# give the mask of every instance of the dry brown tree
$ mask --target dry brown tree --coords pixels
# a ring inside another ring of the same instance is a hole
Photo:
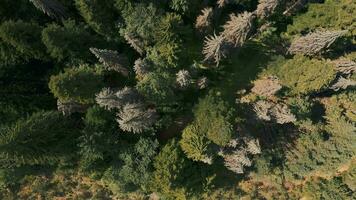
[[[148,61],[146,60],[148,59],[142,59],[140,58],[136,60],[134,64],[134,70],[137,78],[142,78],[150,72],[150,65]]]
[[[351,79],[347,79],[341,76],[337,79],[337,81],[329,88],[335,91],[344,90],[348,88],[349,87],[351,87],[356,86],[356,81]]]
[[[155,110],[153,109],[149,109],[145,108],[145,105],[141,103],[129,103],[131,104],[126,104],[121,111],[117,114],[118,118],[117,121],[119,124],[119,126],[122,130],[135,133],[141,133],[151,128],[154,123],[156,122],[157,118],[157,114]]]
[[[30,0],[36,8],[40,10],[44,13],[53,18],[59,19],[58,20],[67,18],[66,8],[59,2],[56,0]]]
[[[271,117],[269,115],[269,111],[273,105],[273,104],[268,101],[260,100],[253,104],[253,109],[258,119],[260,119],[266,121],[270,121],[271,119]]]
[[[191,82],[191,77],[189,71],[183,69],[183,70],[178,71],[178,73],[176,75],[176,81],[178,85],[182,88],[185,88],[189,86]]]
[[[67,116],[72,114],[73,113],[82,113],[86,111],[87,107],[86,105],[81,104],[74,101],[71,101],[63,102],[59,100],[57,100],[57,107],[58,111],[63,113],[63,115]]]
[[[109,110],[120,107],[120,101],[119,103],[117,96],[114,94],[117,93],[113,90],[109,88],[104,88],[97,94],[96,95],[96,99],[95,97],[96,102],[99,106],[104,107],[104,108]]]
[[[283,124],[293,122],[297,121],[296,120],[295,116],[293,115],[287,105],[286,105],[282,103],[275,103],[271,101],[264,100],[260,100],[253,104],[253,109],[258,119],[265,121],[278,123],[279,124]]]
[[[262,77],[262,78],[255,81],[254,82],[254,87],[250,90],[254,93],[258,95],[268,97],[272,96],[278,92],[282,87],[280,83],[278,78],[274,76],[269,76],[265,77]]]
[[[286,10],[282,13],[287,16],[288,16],[292,15],[305,7],[305,6],[308,2],[308,0],[289,0],[287,1],[286,2]]]
[[[217,0],[217,4],[219,8],[221,8],[230,3],[231,0]]]
[[[124,36],[125,39],[130,46],[134,49],[141,55],[143,55],[145,51],[144,50],[145,45],[144,44],[140,39],[132,34],[128,33],[125,33]]]
[[[280,0],[259,0],[259,3],[257,7],[256,12],[257,16],[262,19],[267,18],[273,14],[278,5]]]
[[[346,59],[339,59],[332,62],[336,65],[336,70],[342,74],[347,75],[352,75],[356,70],[356,62]]]
[[[211,27],[211,25],[213,17],[213,9],[211,8],[205,8],[202,10],[202,14],[199,15],[196,20],[195,27],[199,32],[204,33],[208,32]]]
[[[219,35],[218,37],[214,32],[214,34],[206,37],[204,42],[203,53],[205,57],[204,61],[213,61],[217,64],[215,65],[218,66],[221,59],[225,57],[226,57],[228,47],[227,45],[224,37]]]
[[[279,124],[283,124],[293,122],[297,121],[296,120],[295,116],[293,115],[287,105],[279,103],[275,105],[274,105],[269,112],[271,117],[273,121]]]
[[[209,81],[207,77],[202,77],[198,79],[197,82],[197,87],[200,89],[204,89],[208,87]]]
[[[125,76],[129,76],[129,72],[127,68],[124,67],[128,65],[128,60],[126,56],[123,54],[119,55],[117,51],[109,50],[104,49],[90,48],[91,53],[93,53],[99,60],[104,66],[106,70],[111,70],[116,71],[120,73]]]
[[[118,109],[122,109],[123,106],[129,103],[141,102],[143,99],[141,95],[134,89],[130,87],[125,87],[120,90],[115,91],[115,90],[108,88],[103,88],[101,92],[97,94],[95,99],[98,105],[107,109],[110,110],[117,108]]]
[[[248,40],[251,35],[253,28],[253,21],[255,17],[254,13],[245,12],[238,15],[232,14],[230,16],[230,20],[226,22],[226,23],[223,27],[224,31],[221,33],[222,37],[226,39],[226,41],[230,43],[236,47],[240,47],[241,46]]]
[[[341,31],[318,31],[310,33],[304,36],[298,38],[294,40],[288,50],[290,54],[297,54],[299,53],[304,55],[313,56],[317,55],[328,49],[337,39],[343,36],[348,32],[344,30]]]

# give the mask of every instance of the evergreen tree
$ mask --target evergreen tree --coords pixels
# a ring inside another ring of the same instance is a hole
[[[77,24],[73,21],[65,21],[62,27],[56,24],[50,24],[43,30],[42,35],[42,40],[46,47],[49,54],[55,59],[60,61],[65,60],[74,61],[78,62],[78,60],[86,61],[93,59],[88,49],[93,46],[100,47],[104,45],[104,42],[96,36],[91,34],[82,24]]]
[[[99,92],[103,86],[103,76],[98,72],[94,69],[90,67],[85,65],[81,65],[80,67],[67,69],[63,72],[57,75],[51,77],[49,83],[49,87],[51,91],[59,100],[64,102],[73,100],[84,104],[90,103],[94,103],[95,94]]]
[[[67,18],[66,8],[59,2],[56,0],[30,0],[34,5],[34,6],[43,12],[51,17],[58,19],[63,19]]]
[[[71,155],[74,147],[73,138],[76,137],[73,121],[65,118],[59,113],[55,112],[40,112],[34,114],[26,119],[20,120],[16,123],[10,126],[1,129],[0,142],[0,152],[1,162],[6,163],[9,167],[14,166],[28,165],[45,164],[53,164],[63,158]]]
[[[75,4],[81,15],[84,19],[92,28],[94,30],[98,33],[102,35],[106,36],[110,39],[114,39],[115,37],[116,31],[116,26],[115,24],[118,19],[114,9],[113,10],[114,1],[112,0],[96,0],[92,1],[82,0],[75,0]]]
[[[41,35],[42,27],[34,22],[30,23],[19,20],[15,21],[9,20],[11,21],[6,21],[1,24],[0,29],[0,37],[2,41],[14,47],[17,51],[26,56],[31,58],[40,59],[45,59],[46,57],[45,47],[40,39]]]

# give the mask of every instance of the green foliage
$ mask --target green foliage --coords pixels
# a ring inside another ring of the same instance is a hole
[[[45,59],[46,57],[45,47],[41,41],[40,37],[42,29],[42,27],[37,24],[33,22],[31,23],[25,22],[21,20],[15,21],[10,20],[2,23],[0,27],[0,38],[6,43],[14,47],[17,51],[26,56],[31,58],[40,59]]]
[[[146,47],[154,41],[155,41],[155,29],[159,21],[160,13],[157,9],[153,4],[146,5],[141,3],[142,4],[136,4],[135,7],[131,7],[129,2],[129,4],[124,6],[120,6],[122,16],[125,22],[125,27],[122,29],[120,31],[122,35],[127,34],[132,34],[142,40],[146,46]]]
[[[178,142],[174,139],[166,144],[155,158],[153,165],[155,170],[152,175],[150,186],[150,190],[163,194],[166,198],[173,199],[186,199],[184,192],[185,192],[183,188],[180,188],[180,186],[177,182],[178,177],[184,170],[187,164],[187,160],[185,159],[184,154],[180,148]]]
[[[205,135],[206,133],[202,131],[201,127],[197,126],[196,124],[192,124],[192,125],[187,126],[184,130],[182,134],[182,138],[180,142],[181,147],[187,156],[189,158],[195,161],[204,161],[208,162],[210,161],[205,161],[210,159],[209,152],[209,145],[211,142],[207,139]]]
[[[303,127],[308,127],[305,133],[301,134],[294,144],[294,148],[287,151],[286,158],[287,158],[286,165],[286,174],[290,177],[301,178],[312,175],[316,172],[327,174],[329,174],[333,172],[343,164],[347,163],[355,153],[355,149],[352,145],[356,142],[354,137],[352,136],[355,132],[355,121],[351,121],[347,116],[348,110],[352,104],[350,100],[354,98],[354,93],[350,93],[348,94],[342,94],[332,97],[327,100],[326,109],[326,117],[327,123],[325,127],[319,127],[314,125],[302,126]]]
[[[59,74],[51,77],[49,83],[49,87],[54,96],[58,98],[63,102],[69,101],[70,100],[74,100],[84,104],[89,103],[94,103],[95,94],[99,92],[104,87],[102,74],[95,69],[85,65],[81,65],[80,67],[76,68],[70,68],[65,70],[65,72]]]
[[[174,77],[171,77],[170,73],[162,72],[152,72],[148,74],[136,85],[137,90],[142,94],[144,95],[147,100],[159,106],[172,105],[176,103],[177,97],[173,91]]]
[[[152,170],[152,165],[153,159],[156,154],[156,151],[158,147],[158,141],[144,138],[141,138],[137,143],[127,148],[124,152],[119,154],[119,158],[123,163],[119,166],[114,166],[110,168],[105,172],[106,179],[112,179],[121,184],[128,189],[132,188],[131,186],[137,187],[146,192],[150,178]]]
[[[64,22],[63,27],[56,24],[51,24],[44,28],[42,34],[42,40],[46,47],[49,54],[55,59],[60,61],[65,60],[69,60],[74,62],[79,60],[86,61],[92,59],[94,59],[89,50],[89,48],[94,46],[99,48],[103,46],[103,41],[96,36],[91,34],[82,24],[77,24],[73,21],[69,20]]]
[[[112,0],[96,0],[92,1],[82,0],[75,0],[75,3],[77,8],[84,19],[92,28],[94,30],[98,33],[102,35],[110,37],[114,37],[116,33],[115,24],[116,19],[115,12],[113,9],[114,1]]]
[[[6,163],[6,166],[37,165],[35,164],[53,164],[65,156],[69,156],[74,147],[73,142],[76,137],[73,121],[64,118],[60,113],[54,112],[39,112],[26,119],[20,120],[16,123],[10,126],[1,129],[0,142],[0,159],[2,163]]]
[[[117,144],[117,136],[118,136],[116,124],[114,120],[114,115],[110,112],[98,106],[94,106],[88,109],[84,120],[85,124],[85,127],[82,132],[82,136],[79,137],[79,141],[78,145],[80,148],[79,153],[81,156],[81,169],[94,169],[95,164],[101,163],[105,160],[109,160],[110,156],[114,155],[117,151],[115,147]]]
[[[283,64],[279,64],[276,66],[272,66],[267,73],[275,75],[281,80],[281,83],[289,88],[292,95],[303,95],[321,91],[323,89],[328,86],[335,77],[335,73],[333,65],[324,60],[311,59],[300,55],[296,55],[293,59],[286,60]],[[324,76],[320,76],[321,73]]]
[[[182,138],[180,142],[182,149],[187,155],[187,157],[197,161],[202,161],[210,164],[212,158],[211,155],[211,150],[209,144],[212,142],[220,146],[225,146],[229,141],[232,137],[233,133],[232,116],[233,110],[219,97],[210,92],[204,99],[200,99],[194,111],[195,121],[184,129],[182,134]]]
[[[223,146],[231,139],[233,133],[232,116],[233,112],[232,108],[230,108],[228,104],[221,99],[221,97],[215,96],[211,93],[204,98],[199,100],[199,102],[194,111],[195,121],[199,128],[201,132],[205,133],[207,138],[213,142],[218,145]]]
[[[335,177],[330,180],[325,179],[321,178],[315,179],[317,180],[307,182],[303,187],[301,193],[303,198],[318,199],[352,199],[354,195],[353,194],[352,188],[350,188],[343,182],[343,178],[341,177]]]
[[[353,36],[356,34],[356,23],[354,19],[356,8],[356,2],[352,0],[326,0],[325,3],[310,3],[308,7],[308,11],[305,13],[295,17],[292,25],[288,26],[288,31],[287,29],[286,35],[297,35],[304,34],[311,31],[322,28],[334,30],[338,30],[342,29],[351,30]]]

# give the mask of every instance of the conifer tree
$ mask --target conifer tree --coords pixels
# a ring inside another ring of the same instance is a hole
[[[345,77],[340,76],[334,84],[330,86],[330,90],[331,89],[335,91],[344,90],[348,88],[349,87],[351,87],[356,86],[356,81],[351,79],[343,78]]]
[[[190,85],[191,81],[191,77],[189,71],[185,70],[180,70],[176,75],[176,80],[179,86],[183,88],[184,88]]]
[[[252,13],[245,12],[243,13],[238,15],[232,14],[230,16],[230,20],[226,22],[226,23],[223,27],[224,30],[221,35],[230,43],[234,45],[235,47],[239,47],[243,45],[249,38],[250,37],[253,30],[253,20],[255,19],[255,15]]]
[[[155,110],[153,109],[147,108],[146,109],[144,104],[140,103],[131,103],[123,106],[122,111],[119,112],[117,116],[119,116],[117,120],[121,129],[125,131],[136,133],[141,133],[151,128],[156,121],[157,119],[157,114]]]
[[[75,0],[75,4],[81,15],[84,19],[91,27],[93,30],[102,35],[106,36],[110,39],[114,38],[116,33],[115,28],[116,28],[115,23],[116,20],[115,11],[113,8],[114,2],[113,0],[93,0],[89,1],[85,0]]]
[[[348,32],[343,30],[344,31],[318,31],[310,33],[305,36],[300,37],[294,40],[288,50],[290,54],[295,54],[299,53],[304,55],[313,56],[317,55],[328,49],[335,41],[346,34]]]
[[[344,75],[350,75],[356,72],[356,62],[352,61],[353,60],[343,59],[339,59],[334,61],[333,62],[336,67],[336,70],[340,73]]]
[[[86,105],[80,104],[74,101],[61,102],[58,98],[57,103],[57,109],[60,113],[61,111],[63,115],[67,116],[77,112],[81,113],[85,112],[85,111],[87,107]]]
[[[103,78],[101,74],[96,71],[96,70],[85,65],[81,65],[80,67],[76,68],[72,68],[65,70],[65,72],[59,74],[51,77],[49,83],[49,87],[51,91],[59,100],[64,102],[73,100],[79,103],[85,104],[94,102],[95,94],[98,93],[103,86]]]
[[[262,19],[267,18],[273,13],[278,5],[280,0],[259,0],[259,4],[258,4],[256,12],[258,17]]]
[[[41,35],[42,27],[34,22],[28,23],[30,22],[25,22],[21,20],[15,21],[9,20],[11,21],[6,21],[1,24],[0,29],[0,37],[2,41],[14,47],[17,51],[26,56],[30,58],[41,59],[46,59],[45,47],[41,41]]]
[[[269,97],[273,95],[281,89],[282,87],[279,82],[278,78],[274,76],[267,76],[269,77],[264,77],[258,80],[254,81],[254,87],[250,90],[254,93],[258,95],[263,96]]]
[[[123,89],[115,91],[109,88],[103,88],[100,93],[96,94],[96,101],[100,106],[105,108],[109,110],[116,108],[118,109],[122,109],[125,105],[130,103],[141,102],[142,98],[140,94],[135,89],[128,87],[124,87]]]
[[[136,60],[134,64],[134,70],[137,78],[140,79],[141,79],[150,72],[150,67],[151,69],[149,61],[146,59],[142,59],[140,58]]]
[[[36,8],[40,10],[44,13],[53,18],[55,18],[59,20],[64,19],[68,17],[66,10],[66,9],[61,3],[56,0],[28,0],[33,3]]]
[[[212,25],[211,22],[212,24],[213,13],[213,9],[211,8],[205,8],[200,12],[202,12],[201,15],[198,16],[196,20],[195,27],[199,32],[204,33],[208,32]]]
[[[92,35],[88,30],[83,24],[76,24],[73,20],[63,21],[63,27],[56,24],[50,24],[43,30],[42,35],[42,40],[47,48],[47,52],[55,59],[61,61],[65,60],[74,62],[75,63],[79,63],[83,61],[93,60],[91,53],[87,50],[91,47],[94,46],[99,48],[105,45],[105,42],[95,35]]]
[[[225,38],[222,36],[218,36],[214,33],[215,34],[206,37],[204,41],[203,53],[205,58],[204,60],[207,61],[214,61],[216,64],[218,66],[221,59],[225,57],[226,57],[227,52],[228,48]]]
[[[9,167],[14,166],[45,164],[52,164],[62,158],[71,154],[71,150],[74,148],[73,143],[75,136],[73,126],[73,122],[69,119],[64,118],[59,112],[40,112],[34,114],[26,119],[20,120],[16,123],[0,130],[0,158],[1,162],[5,162]]]
[[[129,76],[129,72],[127,68],[125,67],[128,65],[128,61],[127,57],[123,54],[120,55],[117,51],[109,50],[104,49],[90,48],[90,50],[99,60],[102,64],[104,64],[106,70],[111,70],[116,71],[120,73],[125,76]]]

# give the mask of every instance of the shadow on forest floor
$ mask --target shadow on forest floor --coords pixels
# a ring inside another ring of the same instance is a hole
[[[224,63],[221,67],[225,67],[224,72],[221,73],[221,77],[219,77],[219,82],[217,88],[222,94],[224,98],[229,101],[235,101],[235,94],[238,90],[247,88],[250,84],[251,81],[256,79],[259,73],[266,67],[268,63],[273,57],[274,53],[265,47],[260,44],[256,42],[250,42],[240,49],[235,51],[227,56],[229,57],[228,62]]]

